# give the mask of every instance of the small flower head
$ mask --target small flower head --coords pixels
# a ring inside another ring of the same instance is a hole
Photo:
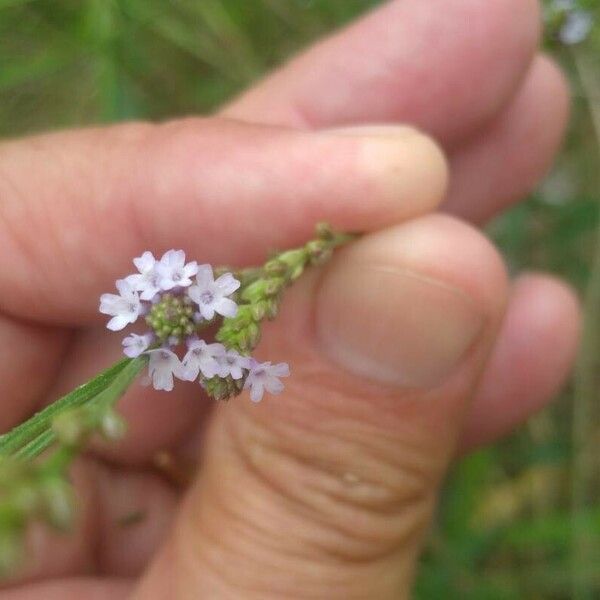
[[[185,263],[185,252],[182,250],[170,250],[163,255],[160,261],[156,266],[156,271],[159,276],[159,285],[162,290],[171,290],[178,287],[189,287],[192,283],[192,278],[198,273],[198,266],[196,262]]]
[[[142,309],[139,295],[127,280],[117,280],[116,285],[119,295],[113,294],[103,294],[100,299],[100,307],[99,309],[101,313],[112,317],[107,325],[108,329],[118,331],[135,322],[140,314]]]
[[[149,356],[149,374],[152,380],[153,387],[157,390],[171,391],[174,386],[174,377],[182,378],[182,366],[181,362],[175,353],[168,349],[163,348],[146,351]]]
[[[123,340],[122,344],[124,348],[123,353],[130,358],[136,358],[145,352],[150,346],[154,338],[155,337],[151,334],[138,335],[134,333],[128,336]]]
[[[209,320],[213,319],[216,313],[225,317],[233,317],[237,312],[237,305],[229,296],[235,292],[240,286],[240,282],[230,273],[226,273],[215,280],[212,267],[206,264],[199,267],[196,277],[196,284],[189,289],[189,295],[199,308],[199,312],[204,319]]]
[[[280,380],[281,377],[286,377],[290,375],[289,365],[283,362],[273,365],[269,362],[261,363],[254,361],[245,382],[244,389],[250,389],[250,397],[253,402],[259,402],[266,391],[274,395],[281,393],[284,389],[284,385]]]
[[[146,318],[146,322],[152,329],[157,338],[163,341],[168,341],[172,346],[184,340],[188,336],[193,335],[196,329],[196,324],[194,320],[194,313],[195,311],[192,300],[186,295],[180,296],[176,296],[170,293],[165,293],[152,305]]]
[[[290,374],[286,364],[257,363],[251,357],[240,354],[241,349],[253,347],[260,336],[259,321],[274,314],[262,297],[253,304],[252,295],[244,296],[244,311],[238,314],[238,306],[232,297],[242,284],[229,272],[215,278],[212,267],[206,264],[199,267],[195,261],[187,263],[183,250],[169,250],[158,261],[151,252],[146,252],[133,260],[138,272],[116,283],[119,294],[105,294],[101,296],[100,311],[112,317],[107,327],[119,331],[143,314],[149,330],[142,334],[132,333],[122,340],[124,354],[132,360],[145,354],[148,358],[148,375],[155,389],[169,391],[173,389],[175,378],[187,381],[198,381],[212,398],[226,399],[239,394],[244,387],[251,390],[251,399],[258,402],[266,392],[280,393],[284,387],[279,378]],[[199,337],[200,332],[219,318],[227,319],[235,335],[223,338],[227,346],[220,343],[208,343]],[[285,281],[278,274],[266,283],[254,280],[258,290],[266,289],[271,296],[279,292]],[[237,330],[238,322],[230,318],[238,315],[242,328]],[[181,353],[184,344],[188,349]]]
[[[217,375],[221,375],[222,367],[220,360],[226,353],[225,347],[218,343],[208,344],[203,340],[198,339],[188,342],[188,350],[182,362],[183,366],[183,374],[182,378],[189,381],[193,381],[197,379],[201,373],[205,377],[209,379]]]

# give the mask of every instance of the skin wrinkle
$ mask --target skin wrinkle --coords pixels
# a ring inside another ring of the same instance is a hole
[[[237,576],[225,589],[238,589],[246,594],[257,592],[261,600],[267,597],[281,598],[287,596],[294,581],[304,582],[303,586],[294,589],[294,598],[323,598],[323,592],[329,589],[337,589],[346,583],[348,578],[339,568],[344,562],[332,564],[333,568],[323,571],[322,563],[318,563],[320,572],[316,589],[312,592],[308,587],[310,580],[306,578],[309,573],[314,575],[314,558],[309,554],[290,550],[285,552],[285,562],[281,563],[282,556],[278,548],[273,551],[263,544],[256,546],[244,537],[235,536],[234,546],[225,546],[225,554],[231,558],[232,552],[245,554],[251,559],[249,564],[263,563],[272,575],[267,582],[257,581],[252,575],[256,567],[252,566],[248,577],[236,567]],[[190,572],[196,572],[196,560],[209,561],[217,574],[217,586],[221,589],[227,579],[224,569],[228,562],[223,560],[218,548],[225,541],[222,535],[217,534],[212,540],[205,535],[195,538],[197,542],[209,540],[207,544],[202,544],[194,550],[182,545],[181,534],[178,548]],[[397,556],[392,554],[387,562],[393,561],[395,566],[394,571],[400,579],[403,570]],[[358,568],[364,570],[365,564],[345,562],[356,573]],[[378,564],[386,564],[385,560],[367,566],[368,570],[376,569]],[[353,592],[345,594],[344,598],[352,598],[357,585],[352,585]],[[236,514],[236,521],[247,525],[247,519],[242,517],[238,519]],[[266,554],[267,560],[262,556],[257,559],[257,550]],[[355,598],[364,598],[364,594],[360,591]],[[205,531],[200,524],[197,531]],[[219,508],[223,508],[223,503],[218,503]],[[203,581],[207,581],[205,570]],[[284,581],[279,583],[282,577]],[[210,590],[215,593],[211,586]]]
[[[268,425],[277,437],[277,444],[285,444],[288,439],[292,440],[291,446],[296,446],[296,458],[309,464],[315,459],[311,453],[307,458],[298,455],[298,448],[304,448],[303,443],[307,437],[315,438],[314,442],[309,444],[306,451],[323,443],[324,438],[327,442],[326,450],[340,442],[351,447],[359,443],[368,448],[368,456],[373,458],[374,464],[389,463],[390,467],[389,471],[390,475],[409,466],[402,460],[394,458],[395,454],[407,457],[406,446],[401,453],[391,452],[400,437],[408,441],[402,430],[392,425],[388,430],[382,430],[375,421],[368,423],[369,414],[377,411],[368,410],[355,413],[352,407],[362,402],[362,398],[345,397],[339,408],[344,409],[343,413],[330,411],[328,416],[324,416],[312,424],[303,423],[286,426],[280,423]],[[445,456],[426,453],[430,463],[427,469],[415,469],[413,473],[427,471],[427,478],[441,476],[444,469],[438,465],[445,463]],[[409,455],[421,456],[418,447],[421,442],[414,441],[413,450]],[[392,418],[399,421],[406,419],[407,415],[396,411]],[[338,474],[343,478],[347,472],[340,473],[333,467],[329,472]],[[262,430],[267,431],[267,425],[258,425]],[[415,481],[419,481],[421,477],[416,476]],[[372,427],[372,431],[368,431],[366,427]],[[359,456],[365,456],[364,452],[360,452]],[[355,425],[354,431],[350,425]],[[362,426],[361,431],[356,429]]]
[[[416,469],[408,479],[415,481],[415,486],[406,486],[406,466],[401,460],[395,461],[390,472],[397,471],[397,486],[387,482],[377,483],[373,480],[366,483],[371,486],[369,497],[353,497],[353,487],[344,483],[344,473],[340,473],[334,464],[306,455],[300,455],[293,447],[302,448],[305,440],[300,445],[291,438],[290,431],[276,433],[277,438],[269,442],[265,437],[266,431],[250,438],[231,423],[227,430],[237,456],[247,471],[274,492],[277,498],[287,498],[293,511],[314,522],[316,518],[322,527],[334,529],[346,538],[333,546],[333,555],[342,555],[350,539],[359,535],[353,529],[356,521],[352,514],[373,517],[374,532],[371,542],[381,541],[381,532],[375,533],[377,521],[387,519],[395,512],[404,521],[407,505],[427,505],[431,494],[426,475],[415,476]],[[302,491],[286,484],[286,471],[297,474],[301,466],[306,473],[303,479],[309,482],[301,485]],[[365,457],[364,444],[355,438],[344,441],[347,448],[341,450],[341,455],[353,452],[353,447],[360,446],[359,455]],[[332,520],[329,511],[335,508],[338,512],[343,505],[349,511],[348,515]],[[381,551],[384,555],[398,546],[398,535],[391,540],[391,548],[384,547]],[[369,553],[362,556],[357,548],[355,559],[367,562],[374,557]],[[278,458],[277,474],[268,456]],[[383,456],[373,457],[374,464]],[[320,443],[316,441],[309,446],[315,447]],[[340,440],[335,440],[332,445],[336,447]],[[388,451],[385,462],[391,459]],[[313,492],[304,494],[305,489]],[[274,437],[272,432],[266,437]],[[364,542],[365,538],[361,536],[360,541]],[[261,449],[257,455],[256,448]],[[349,527],[343,525],[345,521]]]
[[[313,571],[314,558],[310,551],[286,550],[284,557],[281,553],[279,547],[272,548],[273,532],[269,533],[267,540],[260,540],[259,546],[248,537],[248,522],[244,515],[234,514],[234,522],[246,526],[247,531],[240,536],[235,534],[225,537],[215,530],[215,535],[206,535],[207,531],[201,524],[197,524],[197,531],[202,531],[203,535],[194,539],[202,541],[195,551],[181,545],[181,540],[178,547],[184,558],[187,557],[190,571],[195,571],[195,560],[208,560],[217,574],[217,581],[221,583],[228,580],[227,573],[224,569],[228,561],[223,561],[219,546],[230,559],[232,554],[240,553],[250,558],[250,564],[254,565],[258,562],[268,566],[270,573],[277,573],[286,579],[278,588],[289,592],[288,580],[306,581],[307,570]],[[244,577],[244,572],[236,568],[237,576],[231,585],[227,585],[227,589],[238,589],[246,593],[255,592],[260,593],[260,599],[265,598],[265,584],[269,592],[273,592],[274,583],[271,577],[266,584],[251,577]],[[325,580],[343,580],[344,574],[340,575],[339,568],[344,562],[331,564],[333,568],[321,573],[317,594],[308,592],[299,596],[296,589],[294,598],[321,598],[321,588],[330,589]],[[363,563],[349,563],[345,560],[345,564],[354,569],[364,567]],[[216,505],[221,511],[227,504],[219,501]],[[257,558],[257,549],[265,555]],[[253,523],[250,532],[256,528],[256,523]],[[255,567],[251,566],[250,573],[254,572]],[[277,594],[276,598],[283,597]],[[230,543],[224,544],[228,539]]]

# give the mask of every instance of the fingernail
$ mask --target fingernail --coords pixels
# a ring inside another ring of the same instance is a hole
[[[463,292],[444,283],[417,273],[385,265],[356,265],[339,260],[325,275],[317,298],[317,334],[326,353],[343,367],[358,375],[383,383],[409,387],[430,388],[440,384],[454,372],[477,339],[483,327],[484,318],[472,300]]]

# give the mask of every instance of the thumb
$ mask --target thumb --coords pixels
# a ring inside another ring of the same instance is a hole
[[[412,574],[441,480],[451,458],[466,409],[495,336],[506,297],[505,272],[496,252],[476,231],[446,216],[428,216],[364,238],[338,255],[322,274],[311,274],[287,297],[277,326],[266,332],[262,347],[270,360],[289,360],[293,370],[285,394],[254,405],[243,398],[219,407],[208,431],[202,473],[186,499],[171,538],[143,580],[137,598],[165,598],[176,590],[175,598],[214,599],[381,599],[407,597]]]

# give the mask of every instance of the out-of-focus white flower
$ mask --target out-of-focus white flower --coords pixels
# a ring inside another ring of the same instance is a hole
[[[577,9],[567,14],[565,21],[559,31],[558,36],[561,42],[565,45],[576,45],[583,42],[588,36],[593,28],[594,22],[593,18],[590,12]]]

